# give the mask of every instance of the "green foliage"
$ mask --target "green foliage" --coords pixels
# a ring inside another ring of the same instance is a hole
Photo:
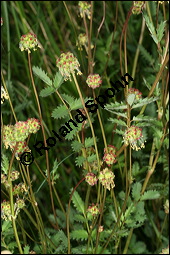
[[[150,200],[159,198],[160,196],[159,192],[155,190],[149,190],[145,192],[141,197],[141,201],[146,200]]]
[[[37,76],[44,82],[49,86],[52,86],[52,81],[45,72],[45,71],[38,67],[34,66],[33,65],[32,71],[33,69],[33,73]]]
[[[55,109],[54,109],[51,116],[56,119],[59,119],[64,118],[68,115],[68,111],[69,111],[66,107],[65,105],[60,105]]]
[[[42,89],[40,93],[41,98],[42,97],[46,97],[50,95],[55,92],[55,89],[52,87],[47,87],[43,89]]]
[[[75,140],[74,140],[71,145],[73,150],[73,151],[78,152],[80,152],[83,146],[79,141]]]
[[[132,196],[135,201],[138,201],[140,198],[140,194],[142,186],[141,183],[137,182],[133,185],[132,190]]]
[[[74,240],[79,240],[84,241],[82,240],[87,240],[88,236],[88,235],[87,231],[83,230],[84,229],[81,229],[77,230],[73,230],[70,234],[71,238]]]
[[[82,199],[78,193],[77,191],[74,191],[72,198],[72,203],[73,201],[74,206],[78,212],[84,214],[84,203]]]
[[[63,76],[59,73],[61,72],[57,72],[54,78],[53,85],[55,88],[56,89],[58,90],[60,86],[61,86],[64,81]]]

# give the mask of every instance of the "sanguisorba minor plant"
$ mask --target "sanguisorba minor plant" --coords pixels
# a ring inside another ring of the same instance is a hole
[[[168,106],[169,99],[168,84],[169,78],[167,66],[169,58],[168,52],[169,40],[167,17],[168,4],[163,1],[154,2],[132,1],[129,10],[125,12],[126,1],[110,3],[104,1],[100,3],[80,1],[76,3],[61,2],[56,4],[65,8],[68,23],[72,26],[75,33],[75,40],[69,44],[61,42],[61,47],[67,50],[56,55],[56,59],[50,59],[49,66],[54,65],[54,74],[34,65],[31,60],[32,55],[37,54],[41,59],[42,45],[38,37],[33,31],[26,33],[20,37],[18,50],[24,54],[32,92],[35,98],[34,111],[25,116],[25,120],[18,120],[10,93],[9,79],[5,78],[6,72],[4,64],[1,72],[2,84],[1,103],[10,107],[11,117],[6,124],[5,112],[2,105],[2,169],[1,178],[3,199],[1,203],[2,233],[2,247],[9,250],[13,253],[30,254],[144,254],[155,253],[168,254],[168,217],[169,211],[168,188],[168,123],[169,119]],[[109,29],[108,23],[110,18],[109,6],[115,11],[113,32],[107,41],[107,49],[101,47],[103,40],[107,40],[101,30]],[[140,19],[140,31],[138,41],[133,47],[128,43],[132,26]],[[59,172],[59,168],[66,160],[68,169],[73,168],[76,175],[73,179],[66,178]],[[103,13],[97,29],[92,29],[98,21],[96,5],[102,5]],[[29,164],[28,157],[25,163],[20,159],[24,152],[32,153],[34,161]],[[54,108],[52,112],[42,112],[42,106],[45,99]],[[40,175],[43,180],[37,189],[31,170]],[[45,116],[52,117],[55,126],[49,131],[45,122]],[[55,25],[51,1],[44,1],[51,18]],[[22,10],[21,6],[12,3],[11,8],[16,23],[16,11]],[[7,5],[3,2],[4,13],[7,29],[9,33]],[[111,56],[112,52],[121,63],[117,66],[112,65]],[[139,66],[144,63],[140,60],[140,54],[148,64],[148,71]],[[57,146],[62,148],[58,151],[60,162],[53,151]],[[42,133],[41,141],[36,138],[31,142],[32,137]],[[39,79],[43,88],[40,92],[36,83]],[[140,81],[137,77],[140,67],[143,71]],[[38,5],[30,3],[29,5],[34,12]],[[67,146],[73,151],[68,155],[64,154],[64,150],[68,151]],[[70,12],[73,6],[76,11],[77,18]],[[43,146],[39,154],[40,148],[36,151],[39,142]],[[128,73],[133,78],[130,82],[126,75]],[[104,93],[109,87],[112,94]],[[148,49],[147,39],[153,47]],[[69,92],[65,91],[65,86],[70,86]],[[42,205],[43,198],[49,206]],[[118,50],[114,51],[114,40]],[[124,82],[120,82],[121,77],[125,77]],[[45,193],[42,189],[47,184]],[[44,24],[40,21],[41,29]],[[118,84],[122,84],[118,91]],[[41,158],[45,158],[45,165]],[[23,16],[24,23],[28,24]],[[61,35],[57,29],[61,41]],[[119,23],[119,13],[121,17]],[[55,100],[51,99],[55,95]],[[147,49],[151,50],[150,54]]]

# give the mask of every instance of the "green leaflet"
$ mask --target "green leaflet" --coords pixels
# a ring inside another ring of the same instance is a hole
[[[156,44],[158,44],[159,41],[158,40],[156,32],[154,27],[147,14],[145,10],[143,10],[143,16],[146,22],[146,24],[151,34],[151,36]]]
[[[151,65],[152,65],[155,61],[149,52],[141,45],[139,45],[140,52],[143,58]]]
[[[72,201],[74,205],[74,206],[78,212],[82,213],[83,215],[84,213],[84,203],[77,191],[75,190],[72,197]]]
[[[81,151],[81,149],[83,146],[83,144],[76,140],[72,142],[71,146],[73,150],[73,151],[77,152]]]
[[[89,163],[95,161],[97,158],[96,154],[93,154],[89,156],[88,157],[87,159]]]
[[[140,194],[142,186],[141,183],[138,182],[134,184],[132,188],[132,196],[135,201],[138,201],[140,197]]]
[[[86,138],[85,139],[85,147],[87,148],[92,146],[93,144],[94,146],[94,140],[92,136],[92,138],[90,137]]]
[[[108,120],[112,122],[121,126],[123,126],[127,127],[126,122],[122,121],[124,120],[113,118],[109,118]]]
[[[147,191],[142,195],[140,200],[142,201],[145,200],[150,200],[159,198],[160,196],[159,192],[155,190],[150,190],[148,191]]]
[[[87,240],[88,236],[88,234],[86,230],[80,229],[78,230],[74,230],[70,233],[71,239],[79,240],[84,241],[82,240]]]
[[[158,42],[160,42],[161,41],[163,37],[166,24],[166,21],[161,21],[161,22],[158,27],[157,30],[157,34]]]
[[[34,74],[38,76],[41,80],[45,82],[47,85],[52,86],[52,81],[45,72],[45,70],[44,72],[41,68],[33,66],[33,68],[32,69]]]
[[[82,156],[80,156],[76,157],[76,161],[75,159],[76,166],[80,166],[79,167],[83,165],[83,163],[85,160],[86,159]]]
[[[129,94],[127,97],[127,101],[130,106],[132,105],[135,99],[136,95],[134,94]]]
[[[52,87],[47,87],[43,89],[40,91],[40,96],[42,97],[46,97],[50,95],[55,92],[55,89]]]
[[[53,84],[55,88],[55,89],[59,89],[59,88],[62,84],[64,81],[64,79],[60,72],[57,72],[54,79]]]
[[[152,98],[148,98],[140,99],[136,105],[135,103],[132,107],[132,109],[140,107],[144,105],[149,104],[159,99],[159,97],[150,97]]]
[[[68,114],[68,110],[65,105],[60,105],[55,109],[54,109],[51,116],[56,119],[60,119],[66,117]]]

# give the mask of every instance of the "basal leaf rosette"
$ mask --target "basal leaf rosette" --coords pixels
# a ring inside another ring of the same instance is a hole
[[[80,65],[77,59],[71,52],[66,52],[68,53],[62,53],[58,59],[57,58],[56,64],[59,69],[59,70],[61,74],[64,78],[65,81],[69,79],[71,82],[71,74],[74,74],[76,70],[78,75],[82,75],[82,74],[79,68],[80,66]]]
[[[132,126],[128,128],[127,128],[123,136],[124,143],[127,145],[129,145],[129,143],[132,149],[137,151],[140,150],[140,149],[145,147],[144,143],[144,139],[142,133],[142,129],[136,126]]]
[[[38,49],[36,48],[41,48],[41,47],[37,39],[37,36],[33,33],[30,32],[26,34],[21,36],[19,44],[19,47],[21,51],[28,51],[28,53],[31,53],[31,50],[35,51]]]

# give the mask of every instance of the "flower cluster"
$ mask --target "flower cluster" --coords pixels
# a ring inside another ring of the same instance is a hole
[[[86,182],[91,186],[95,185],[96,184],[98,179],[97,178],[95,174],[93,173],[87,173],[85,177]]]
[[[1,203],[1,218],[5,220],[5,221],[10,220],[11,222],[12,218],[11,211],[10,202],[5,200]]]
[[[78,40],[76,42],[76,46],[78,46],[78,50],[82,50],[81,51],[83,50],[82,46],[84,46],[87,53],[88,49],[88,39],[86,34],[85,33],[81,33],[80,35],[79,33]],[[94,47],[93,43],[92,45],[91,43],[91,49],[95,48]]]
[[[15,155],[18,159],[18,154],[20,154],[26,151],[30,151],[25,140],[31,132],[32,133],[36,133],[40,128],[40,121],[34,118],[31,118],[26,121],[20,121],[18,122],[14,125],[4,125],[3,132],[3,141],[6,148],[7,150],[9,146],[12,151],[16,150],[15,151]]]
[[[79,69],[80,64],[79,63],[76,57],[74,57],[74,55],[70,52],[66,52],[68,53],[62,53],[58,59],[57,58],[56,64],[59,69],[59,70],[61,74],[64,78],[64,80],[68,80],[68,78],[71,82],[71,74],[75,73],[75,69],[76,70],[78,75],[80,75],[82,74],[80,70]]]
[[[93,216],[95,217],[96,216],[100,213],[100,211],[98,207],[98,204],[95,205],[94,202],[92,205],[88,207],[87,212],[88,212]]]
[[[133,88],[129,88],[128,90],[128,94],[135,94],[135,99],[136,101],[140,99],[141,97],[142,99],[142,93],[137,89]]]
[[[25,203],[24,199],[18,198],[17,197],[16,203],[15,207],[16,205],[18,209],[22,209],[25,205]]]
[[[98,233],[99,231],[100,233],[103,232],[104,228],[104,227],[100,225],[98,229]]]
[[[14,186],[12,190],[13,191],[13,195],[19,195],[25,193],[23,192],[27,193],[28,191],[28,190],[25,185],[24,183],[19,183],[19,184]]]
[[[145,3],[145,1],[133,1],[133,5],[132,12],[134,14],[140,14],[141,13]]]
[[[1,84],[1,104],[3,104],[5,99],[9,99],[9,97],[5,90],[3,86]]]
[[[144,141],[142,133],[142,129],[136,126],[132,126],[128,128],[127,129],[124,134],[123,137],[124,143],[128,145],[129,143],[131,147],[134,150],[138,151],[140,149],[145,147],[144,145]]]
[[[86,14],[89,20],[90,18],[91,20],[91,14],[90,10],[91,8],[91,4],[87,3],[89,2],[83,1],[79,1],[78,6],[79,6],[80,14],[80,16],[83,18]]]
[[[112,171],[111,171],[107,168],[106,168],[102,171],[101,171],[98,177],[99,180],[103,186],[109,190],[111,189],[109,188],[113,188],[115,187],[114,180],[115,175],[114,175]]]
[[[87,78],[86,82],[90,88],[94,89],[98,87],[100,87],[101,83],[102,85],[102,80],[100,76],[98,75],[100,74],[90,74]]]
[[[116,148],[114,146],[110,145],[109,144],[107,150],[105,149],[104,150],[104,154],[103,161],[106,162],[107,165],[109,166],[116,162],[116,154],[115,156]],[[107,151],[108,150],[108,154]]]
[[[36,35],[30,32],[29,33],[21,36],[20,40],[19,47],[21,51],[28,51],[28,53],[31,53],[30,49],[31,50],[36,51],[38,46],[40,49],[41,47],[37,39]]]

